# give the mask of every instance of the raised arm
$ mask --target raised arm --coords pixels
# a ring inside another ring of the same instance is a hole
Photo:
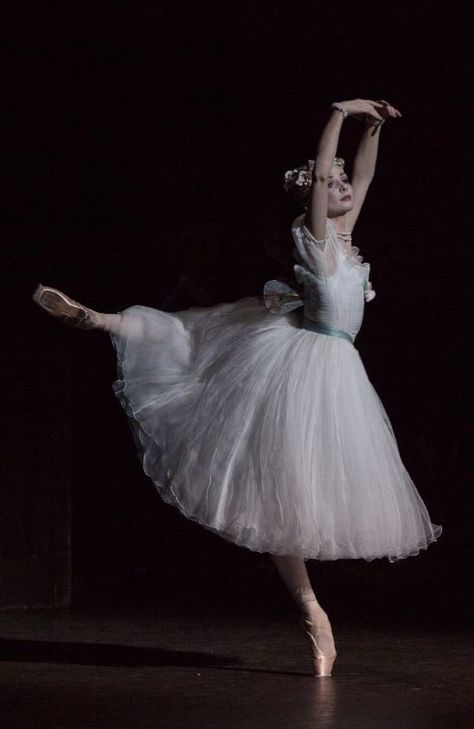
[[[326,223],[328,204],[328,178],[336,155],[339,137],[344,117],[342,112],[332,107],[330,117],[323,131],[318,144],[312,176],[313,176],[309,209],[306,223],[314,237],[318,240],[323,240],[326,235]],[[340,107],[345,109],[344,104]]]
[[[364,130],[361,137],[354,160],[352,173],[353,203],[352,209],[345,214],[345,223],[347,231],[352,231],[366,197],[368,189],[373,179],[375,172],[381,128],[381,124],[374,126],[374,119],[365,115]],[[386,101],[381,100],[382,108],[378,107],[379,113],[384,120],[389,117],[401,117],[401,113]]]
[[[338,108],[332,107],[330,117],[320,137],[316,152],[310,201],[307,219],[306,223],[316,239],[321,240],[325,239],[328,202],[328,180],[337,150],[340,132],[342,127],[343,119],[350,115],[359,116],[365,116],[373,123],[377,121],[382,122],[384,118],[378,111],[384,108],[384,103],[367,100],[356,99],[337,103]]]

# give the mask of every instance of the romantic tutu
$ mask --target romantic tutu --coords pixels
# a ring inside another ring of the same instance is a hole
[[[353,342],[362,322],[364,303],[374,296],[369,280],[370,269],[353,246],[348,250],[328,218],[325,241],[315,241],[300,216],[293,225],[299,293],[274,281],[267,284],[265,299],[251,297],[207,308],[170,313],[135,305],[122,312],[120,331],[111,335],[118,359],[118,376],[113,388],[131,423],[144,469],[164,501],[177,507],[181,513],[229,541],[254,551],[298,556],[305,559],[386,558],[393,561],[417,554],[440,536],[442,527],[432,524],[426,508],[402,462],[388,417],[367,375]]]

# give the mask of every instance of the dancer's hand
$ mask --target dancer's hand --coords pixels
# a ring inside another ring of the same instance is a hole
[[[383,109],[379,109],[379,112],[383,117],[385,119],[389,117],[397,118],[402,116],[401,112],[388,102],[384,100],[379,100],[379,103],[383,103],[384,107]]]
[[[367,116],[375,120],[383,121],[385,117],[381,115],[385,112],[387,102],[358,99],[338,102],[352,117],[363,119]]]

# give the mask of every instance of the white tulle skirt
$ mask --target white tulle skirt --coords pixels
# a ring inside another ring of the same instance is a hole
[[[111,337],[118,356],[119,377],[113,387],[133,426],[145,473],[150,477],[164,501],[177,507],[185,516],[234,543],[255,551],[299,556],[305,559],[333,560],[344,558],[372,559],[386,557],[392,561],[416,554],[438,538],[442,527],[431,523],[429,514],[402,463],[388,417],[367,376],[356,349],[346,340],[301,329],[297,313],[280,316],[269,313],[257,298],[245,298],[234,303],[170,314],[136,305],[122,312],[121,333]]]

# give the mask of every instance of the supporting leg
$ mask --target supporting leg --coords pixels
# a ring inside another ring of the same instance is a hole
[[[294,600],[306,616],[316,612],[324,612],[318,601],[312,587],[304,559],[293,556],[270,555],[280,575]]]
[[[320,671],[327,671],[328,663],[326,656],[335,656],[335,647],[330,624],[327,614],[318,602],[309,578],[304,559],[293,556],[270,555],[280,575],[294,600],[301,609],[308,634],[312,635],[312,640],[316,650],[313,654],[315,669],[318,675],[328,675]]]

